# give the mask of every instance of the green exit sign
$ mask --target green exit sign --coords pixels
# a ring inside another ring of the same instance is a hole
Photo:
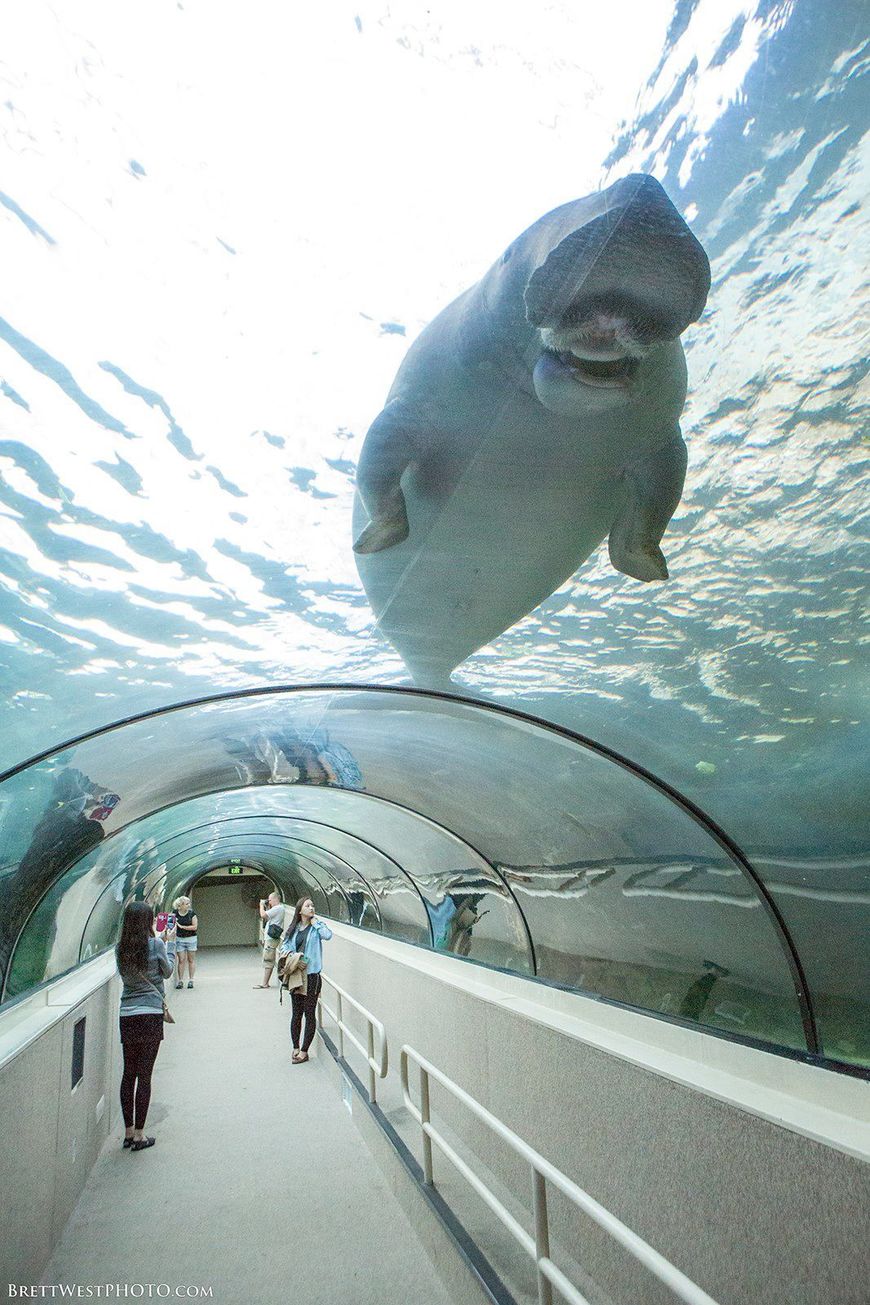
[[[231,875],[239,875],[243,874],[243,867],[236,865],[232,865],[228,867],[228,873]]]

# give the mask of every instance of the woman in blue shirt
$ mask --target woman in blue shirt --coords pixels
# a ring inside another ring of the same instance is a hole
[[[305,994],[295,990],[291,995],[292,1013],[290,1024],[293,1063],[303,1063],[309,1059],[308,1052],[316,1030],[316,1007],[322,984],[322,942],[332,938],[332,932],[326,924],[316,918],[314,905],[310,898],[304,897],[297,902],[291,922],[285,933],[281,948],[282,953],[302,952],[306,962],[307,988]],[[303,1015],[305,1022],[304,1038],[302,1034]]]

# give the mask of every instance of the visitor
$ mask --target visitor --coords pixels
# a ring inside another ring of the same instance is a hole
[[[268,989],[276,959],[277,951],[284,928],[285,908],[278,893],[273,891],[267,899],[261,899],[259,903],[259,912],[264,928],[262,960],[264,966],[263,981],[253,986],[258,989]]]
[[[292,919],[281,945],[281,951],[286,954],[302,953],[306,963],[306,988],[291,992],[292,1012],[290,1024],[293,1063],[303,1063],[309,1059],[308,1051],[316,1030],[316,1008],[322,985],[322,942],[332,938],[332,931],[325,923],[317,919],[312,899],[304,897],[297,902]],[[305,1026],[302,1038],[303,1017]]]
[[[185,962],[186,962],[188,979],[187,988],[193,989],[196,963],[198,920],[193,911],[191,900],[188,896],[181,896],[173,901],[173,910],[176,914],[176,927],[177,931],[176,948],[177,974],[175,987],[180,990],[184,985]]]
[[[125,1127],[123,1148],[138,1151],[154,1146],[156,1138],[144,1136],[144,1127],[150,1102],[152,1072],[164,1033],[164,979],[172,976],[175,953],[175,929],[165,931],[163,940],[154,935],[154,911],[148,902],[136,901],[126,907],[116,951],[117,964],[123,983],[120,1007],[120,1032],[123,1054],[123,1074],[119,1092]]]

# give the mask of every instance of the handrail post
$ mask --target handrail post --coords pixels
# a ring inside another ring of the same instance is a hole
[[[370,1102],[376,1103],[376,1081],[374,1065],[374,1033],[373,1026],[370,1020],[367,1023],[367,1046],[369,1089]]]
[[[426,1126],[430,1120],[430,1100],[428,1071],[421,1065],[420,1070],[420,1100],[421,1122],[423,1140],[424,1180],[426,1185],[433,1186],[433,1170],[432,1147],[431,1139],[426,1130]]]
[[[344,1059],[344,1033],[343,1018],[342,995],[340,989],[336,988],[337,1001],[338,1031],[339,1053],[341,1059]]]
[[[533,1205],[535,1229],[536,1263],[539,1305],[552,1305],[552,1287],[550,1281],[542,1272],[539,1262],[544,1258],[549,1259],[550,1253],[546,1184],[545,1178],[538,1170],[533,1168]]]

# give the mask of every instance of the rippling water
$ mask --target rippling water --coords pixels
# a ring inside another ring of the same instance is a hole
[[[634,170],[656,174],[709,252],[714,278],[706,315],[686,336],[691,387],[683,425],[691,457],[686,492],[665,540],[672,580],[650,589],[615,573],[600,552],[563,589],[456,673],[460,690],[526,708],[621,748],[694,797],[753,851],[832,858],[857,852],[866,799],[860,788],[860,621],[864,592],[862,279],[867,265],[864,6],[844,0],[703,0],[638,5],[628,51],[623,14],[582,22],[567,3],[512,17],[485,6],[344,6],[291,18],[279,4],[250,5],[243,33],[206,3],[140,5],[134,16],[93,1],[60,11],[20,0],[2,61],[0,218],[7,259],[0,309],[0,637],[4,664],[3,765],[130,713],[233,686],[314,681],[401,682],[403,664],[375,628],[350,552],[354,472],[363,437],[413,336],[541,212]]]

